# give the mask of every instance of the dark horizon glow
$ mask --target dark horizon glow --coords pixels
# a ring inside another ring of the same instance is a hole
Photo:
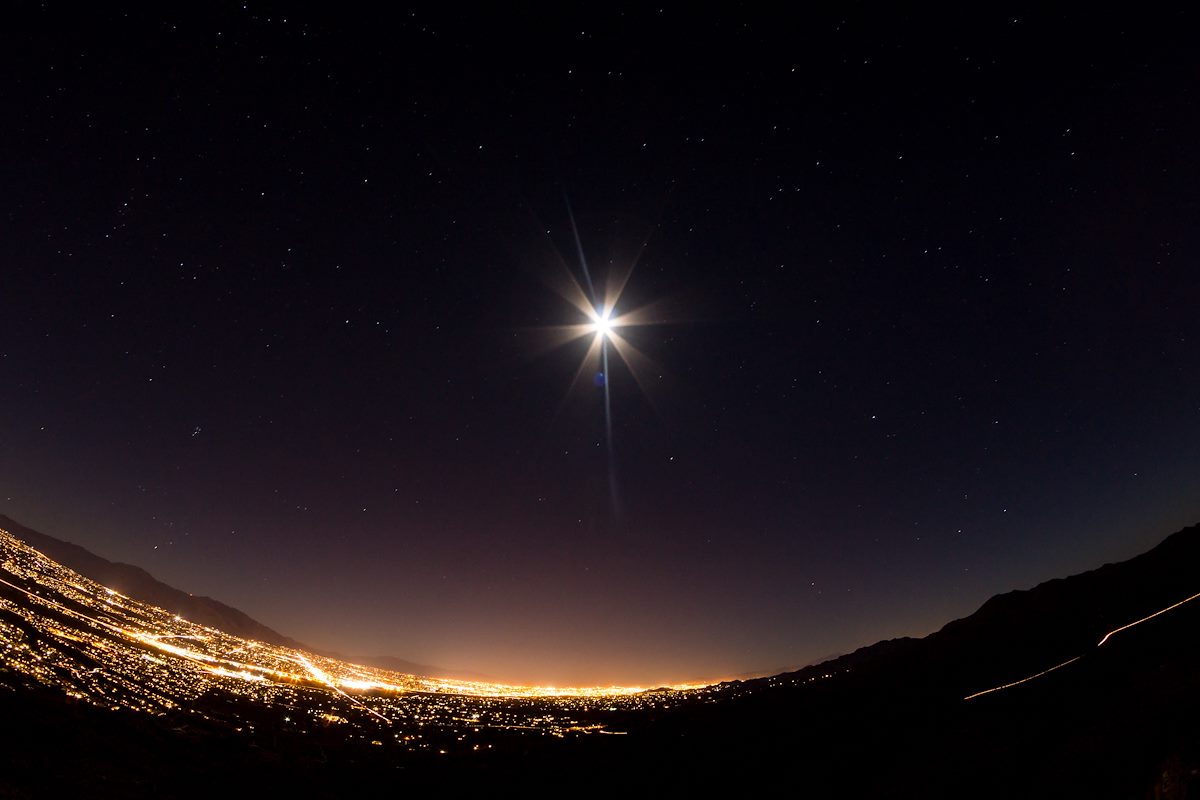
[[[1191,9],[1114,16],[863,9],[703,16],[686,7],[538,15],[430,7],[364,17],[263,2],[176,9],[48,5],[17,9],[0,37],[4,233],[0,247],[0,514],[234,607],[310,646],[353,656],[388,655],[513,683],[650,685],[775,672],[898,635],[922,635],[974,610],[992,595],[1129,557],[1200,518],[1200,227],[1200,128]]]

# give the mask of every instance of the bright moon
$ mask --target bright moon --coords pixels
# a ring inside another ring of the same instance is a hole
[[[592,327],[595,332],[600,336],[607,336],[612,331],[613,323],[610,318],[611,310],[605,310],[596,317]]]

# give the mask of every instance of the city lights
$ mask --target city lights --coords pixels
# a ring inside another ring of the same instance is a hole
[[[6,667],[35,682],[62,689],[68,696],[114,710],[124,709],[160,715],[186,709],[188,713],[230,723],[228,708],[213,710],[211,697],[235,696],[260,713],[286,713],[282,720],[291,727],[343,725],[349,737],[368,729],[375,738],[411,750],[467,746],[472,753],[488,749],[496,736],[550,735],[559,737],[616,732],[602,717],[609,713],[671,706],[708,689],[700,684],[647,691],[640,687],[568,687],[522,686],[411,675],[350,663],[304,651],[241,638],[194,623],[168,611],[138,601],[77,574],[0,529],[0,654]],[[253,727],[249,721],[235,720],[239,729]]]

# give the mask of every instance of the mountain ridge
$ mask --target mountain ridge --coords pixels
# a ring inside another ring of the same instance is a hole
[[[1174,532],[1149,550],[1122,561],[1112,562],[1073,575],[1050,579],[1027,589],[1017,589],[990,596],[975,612],[949,622],[924,637],[898,637],[863,646],[853,652],[787,673],[742,682],[751,685],[788,679],[807,681],[815,676],[856,670],[877,673],[893,669],[898,660],[911,659],[912,663],[903,671],[922,675],[925,682],[954,687],[964,694],[989,688],[988,680],[997,685],[1027,676],[1093,650],[1105,634],[1200,592],[1200,576],[1188,567],[1200,563],[1200,523]]]
[[[929,663],[932,674],[985,676],[1000,682],[1032,665],[1023,661],[1032,657],[1048,666],[1081,653],[1107,632],[1131,621],[1130,611],[1140,617],[1200,590],[1200,580],[1188,575],[1186,564],[1200,562],[1200,523],[1172,533],[1149,550],[1122,561],[1110,562],[1069,576],[1050,579],[1027,589],[1014,589],[991,596],[972,613],[950,621],[924,637],[901,636],[865,645],[845,654],[814,662],[795,670],[730,680],[722,683],[747,685],[856,669],[882,669],[901,653]],[[444,669],[386,655],[348,657],[310,647],[274,630],[239,610],[210,597],[194,595],[167,585],[139,566],[106,560],[81,546],[38,532],[0,513],[0,526],[67,566],[96,581],[141,601],[160,606],[189,620],[245,638],[308,651],[338,659],[415,675],[450,677],[472,680],[488,677],[476,672]],[[1009,628],[1017,627],[1020,647],[1013,647]]]
[[[241,637],[280,646],[303,650],[338,659],[415,675],[477,679],[483,677],[477,673],[444,669],[392,656],[361,656],[347,657],[339,653],[315,648],[291,638],[256,620],[241,610],[205,595],[196,595],[174,587],[159,580],[141,566],[107,560],[79,545],[36,531],[0,513],[0,527],[51,558],[87,577],[137,600],[160,607],[191,621]]]
[[[936,797],[1158,797],[1178,800],[1200,795],[1200,642],[1193,633],[1200,627],[1200,526],[1190,526],[1137,557],[990,598],[974,613],[921,638],[888,639],[796,672],[699,688],[642,692],[618,698],[487,696],[418,680],[375,683],[357,667],[241,643],[75,580],[48,554],[5,534],[0,624],[9,658],[0,675],[0,712],[24,728],[81,730],[73,750],[46,746],[47,735],[22,738],[17,747],[0,752],[0,792],[14,780],[32,797],[45,771],[73,758],[78,774],[125,782],[120,790],[77,792],[91,796],[134,796],[123,789],[131,784],[169,786],[205,752],[220,785],[239,765],[273,791],[289,779],[300,795],[345,796],[348,779],[395,779],[397,767],[442,789],[450,776],[476,789],[537,775],[542,785],[559,787],[587,773],[666,793],[707,786],[717,777],[736,778],[760,794],[794,792],[799,784],[816,796],[911,796]],[[102,761],[87,758],[89,737],[110,745]],[[154,718],[116,711],[152,711]]]

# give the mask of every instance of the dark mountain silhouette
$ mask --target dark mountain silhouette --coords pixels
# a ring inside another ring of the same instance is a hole
[[[974,613],[926,637],[890,639],[794,672],[715,686],[679,701],[653,702],[593,712],[608,729],[628,734],[559,740],[537,736],[482,760],[460,756],[399,762],[401,756],[333,729],[296,732],[254,707],[241,706],[229,719],[258,713],[252,733],[218,725],[209,731],[181,713],[170,724],[66,701],[51,691],[0,679],[0,714],[41,730],[42,738],[25,738],[0,753],[0,785],[34,794],[39,777],[29,764],[62,770],[57,729],[77,731],[77,791],[105,795],[89,777],[100,776],[123,797],[131,787],[149,796],[202,796],[220,788],[230,775],[262,789],[335,797],[401,777],[407,788],[427,787],[451,794],[500,786],[531,794],[560,794],[586,776],[590,792],[687,793],[717,786],[745,794],[858,797],[1117,797],[1177,800],[1200,797],[1200,601],[1188,600],[1200,591],[1200,525],[1175,533],[1150,551],[1127,561],[991,598]],[[181,787],[174,777],[199,763],[215,777]],[[92,736],[104,738],[103,758],[87,756]],[[0,517],[0,525],[23,537],[28,531]],[[56,559],[41,540],[26,540]]]
[[[241,637],[292,648],[303,649],[333,658],[414,675],[480,680],[485,676],[472,672],[446,669],[389,656],[346,656],[336,652],[318,649],[296,641],[259,622],[243,612],[207,596],[198,596],[175,588],[158,580],[144,569],[133,565],[107,560],[78,545],[58,539],[31,529],[4,515],[0,515],[0,528],[8,531],[61,564],[99,583],[140,601],[160,607],[191,621]]]
[[[883,642],[772,680],[854,670],[892,668],[894,659],[903,658],[924,676],[923,681],[949,693],[969,693],[1025,677],[1077,656],[1086,656],[1107,633],[1200,592],[1200,524],[1174,533],[1152,549],[1127,561],[1105,565],[1077,575],[1051,580],[1028,590],[1015,590],[990,598],[973,615],[947,623],[942,629],[922,639],[904,638]]]
[[[130,564],[109,561],[77,545],[35,531],[1,514],[0,526],[51,558],[90,579],[140,601],[160,607],[191,621],[245,638],[288,647],[311,649],[253,619],[245,613],[212,598],[190,594],[163,583],[141,568]]]
[[[902,638],[881,642],[797,672],[726,685],[731,701],[682,706],[650,719],[629,719],[631,731],[645,738],[635,758],[653,781],[673,786],[671,765],[686,762],[701,770],[734,770],[753,777],[756,786],[779,791],[801,787],[817,796],[1060,797],[1200,798],[1200,597],[1113,635],[1104,646],[1096,646],[1105,635],[1200,593],[1200,525],[1174,533],[1155,548],[1133,559],[991,598],[979,610],[922,639]],[[1021,680],[1077,657],[1068,665],[1012,687],[966,700],[969,695]]]

